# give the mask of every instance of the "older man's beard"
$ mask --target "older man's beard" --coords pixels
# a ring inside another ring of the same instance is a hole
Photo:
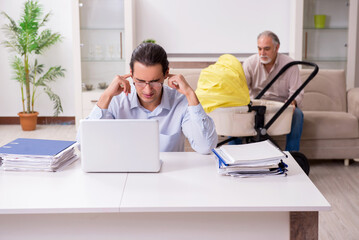
[[[273,60],[267,56],[259,56],[260,58],[260,62],[263,64],[267,64],[271,62]]]

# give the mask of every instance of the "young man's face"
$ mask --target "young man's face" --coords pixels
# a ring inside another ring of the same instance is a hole
[[[258,46],[258,52],[260,57],[260,61],[264,64],[267,64],[272,63],[275,61],[279,47],[279,45],[275,46],[271,37],[267,36],[261,36],[258,40],[257,42]]]
[[[163,73],[161,64],[157,64],[152,66],[147,66],[139,62],[135,62],[133,67],[132,78],[134,82],[139,99],[142,106],[151,111],[155,109],[159,105],[161,101],[162,91],[162,85],[167,75],[165,76]]]

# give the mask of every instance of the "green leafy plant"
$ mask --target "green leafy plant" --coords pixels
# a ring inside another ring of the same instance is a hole
[[[20,83],[23,113],[30,113],[35,112],[34,107],[35,101],[38,96],[38,88],[42,88],[53,103],[54,115],[57,116],[63,111],[61,103],[60,97],[53,92],[48,84],[60,77],[64,77],[65,70],[60,66],[50,67],[46,72],[43,64],[39,64],[36,58],[37,55],[42,55],[46,49],[53,45],[61,40],[61,35],[58,33],[52,33],[50,29],[43,29],[48,21],[51,13],[47,13],[42,19],[43,14],[42,7],[36,0],[27,0],[24,5],[24,10],[18,23],[4,12],[0,13],[7,18],[9,23],[4,25],[3,29],[6,35],[7,39],[1,43],[15,53],[11,61],[11,65],[14,71],[14,79]]]
[[[157,42],[153,39],[146,39],[145,41],[144,39],[142,43],[155,43]]]

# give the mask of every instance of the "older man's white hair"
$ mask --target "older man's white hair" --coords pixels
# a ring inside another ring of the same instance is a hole
[[[280,44],[280,41],[277,35],[274,33],[270,31],[265,31],[261,33],[260,33],[257,38],[258,41],[262,36],[266,36],[271,37],[272,40],[274,45],[276,46]]]

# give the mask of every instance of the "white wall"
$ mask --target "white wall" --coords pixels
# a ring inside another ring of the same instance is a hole
[[[40,63],[45,63],[45,68],[56,65],[60,65],[66,69],[66,73],[65,78],[60,78],[55,82],[51,84],[53,91],[60,96],[64,112],[60,116],[75,116],[75,106],[74,101],[75,97],[73,73],[74,73],[72,51],[73,53],[72,24],[72,20],[71,9],[72,5],[71,0],[63,0],[59,1],[49,0],[38,0],[43,6],[45,13],[52,11],[52,16],[46,26],[55,32],[59,32],[63,37],[63,41],[54,46],[46,51],[43,57],[39,58]],[[9,63],[10,53],[3,45],[0,45],[0,116],[17,116],[18,111],[22,111],[20,87],[17,81],[11,80],[12,74],[12,70]],[[14,0],[10,1],[0,0],[0,10],[5,12],[14,19],[18,20],[23,8],[24,0]],[[39,112],[39,116],[53,116],[53,106],[46,93],[41,93],[38,98],[35,104],[35,110]],[[2,26],[8,21],[2,16],[0,18],[0,26]],[[0,40],[4,41],[4,34],[0,29]]]
[[[259,33],[265,30],[271,30],[277,34],[281,40],[280,52],[289,52],[290,28],[290,6],[293,2],[286,0],[255,0],[251,1],[247,0],[181,0],[177,1],[159,0],[136,0],[136,18],[135,22],[136,26],[136,43],[138,44],[148,38],[153,38],[169,53],[256,53],[257,51],[256,38]]]

